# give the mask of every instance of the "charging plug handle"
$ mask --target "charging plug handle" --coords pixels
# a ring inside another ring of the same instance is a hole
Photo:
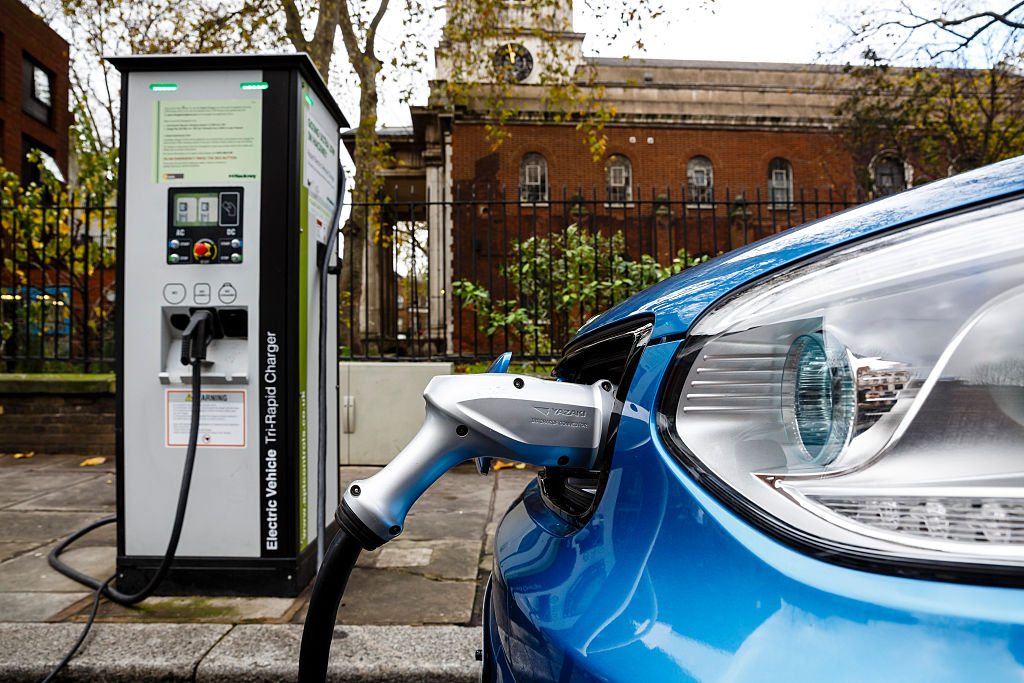
[[[372,550],[400,534],[410,507],[434,481],[454,466],[471,458],[486,457],[528,463],[536,466],[593,469],[608,436],[608,425],[614,409],[614,386],[605,380],[588,385],[552,381],[530,376],[483,373],[485,374],[436,376],[425,389],[426,419],[416,436],[384,469],[367,479],[349,484],[335,518],[348,534],[358,539],[365,549]]]
[[[206,359],[207,348],[214,337],[214,326],[213,315],[210,310],[202,309],[193,312],[190,317],[189,322],[182,334],[181,357],[181,365],[197,365]]]

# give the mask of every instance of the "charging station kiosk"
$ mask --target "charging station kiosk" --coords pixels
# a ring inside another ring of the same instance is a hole
[[[339,131],[348,124],[307,55],[137,56],[110,58],[122,75],[118,220],[117,587],[133,592],[156,571],[169,538],[189,432],[191,366],[181,365],[182,331],[197,308],[212,311],[215,332],[202,373],[201,415],[194,473],[178,553],[160,592],[251,595],[296,595],[314,575],[316,556],[318,330],[320,269],[340,184]],[[327,523],[338,503],[337,458],[337,290],[329,284],[327,350]]]

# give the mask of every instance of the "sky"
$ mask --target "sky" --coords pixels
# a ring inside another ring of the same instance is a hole
[[[844,3],[803,0],[790,0],[780,3],[751,0],[715,0],[702,6],[675,0],[667,0],[666,17],[645,31],[644,40],[649,58],[742,61],[809,62],[815,59],[820,50],[829,49],[828,38],[837,33],[837,28],[827,17],[827,7],[831,4],[834,11],[840,10]],[[589,39],[585,44],[585,52],[605,56],[620,56],[633,52],[625,40],[610,46]],[[574,20],[576,30],[590,34],[595,30],[594,21],[577,2]]]

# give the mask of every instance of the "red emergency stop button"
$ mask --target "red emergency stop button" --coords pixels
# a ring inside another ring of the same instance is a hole
[[[216,255],[216,246],[212,241],[205,239],[201,239],[196,242],[193,248],[193,254],[197,260],[203,262],[212,260]]]

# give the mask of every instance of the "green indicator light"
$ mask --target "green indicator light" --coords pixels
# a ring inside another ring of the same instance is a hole
[[[269,87],[267,82],[244,82],[239,84],[242,90],[265,90]]]
[[[307,103],[310,107],[314,105],[314,103],[312,99],[309,94],[304,94],[304,98]]]
[[[152,91],[157,92],[176,91],[178,89],[178,85],[173,83],[154,83],[149,85],[149,89]]]

